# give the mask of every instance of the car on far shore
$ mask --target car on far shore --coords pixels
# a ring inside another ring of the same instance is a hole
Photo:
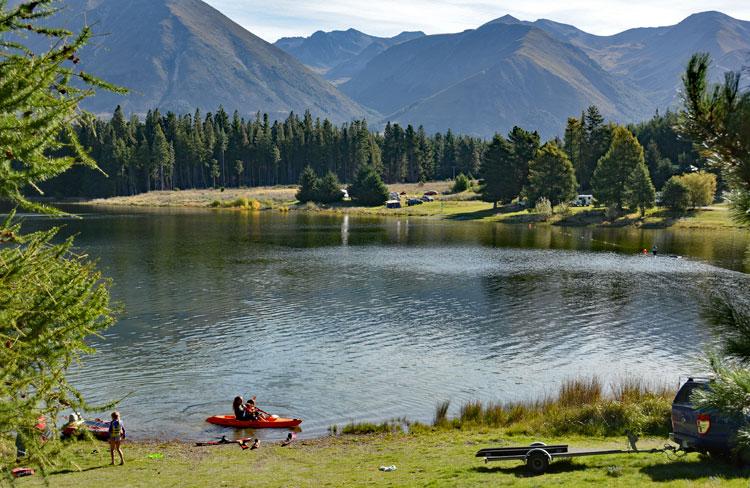
[[[438,192],[434,190],[428,190],[424,192],[425,197],[426,196],[434,196],[439,195],[439,192]]]
[[[407,205],[409,206],[420,205],[424,203],[421,199],[415,198],[409,198],[407,201]]]

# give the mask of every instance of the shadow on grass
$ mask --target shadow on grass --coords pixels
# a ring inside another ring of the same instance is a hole
[[[507,205],[502,205],[496,208],[492,208],[470,212],[457,213],[446,217],[449,220],[478,220],[497,215],[497,216],[513,213],[518,213],[520,214],[506,217],[501,220],[502,223],[535,223],[541,220],[539,216],[535,214],[526,212],[523,206],[516,204],[511,204]]]
[[[513,475],[517,477],[522,478],[538,476],[531,473],[527,468],[525,464],[521,464],[510,467],[506,466],[480,466],[471,468],[473,472],[490,474],[495,473]],[[555,461],[550,464],[544,474],[555,474],[581,471],[587,469],[586,465],[574,463],[570,458],[565,460]]]
[[[592,208],[563,217],[555,223],[555,225],[577,227],[588,226],[594,224],[598,225],[603,223],[605,220],[605,211],[601,209]]]
[[[681,213],[677,213],[664,209],[651,214],[650,218],[657,218],[662,220],[655,222],[649,222],[642,224],[642,228],[665,228],[670,227],[678,222],[682,218],[689,217],[693,217],[697,215],[697,210],[691,210]]]
[[[652,465],[644,467],[640,471],[651,478],[655,482],[668,482],[678,480],[694,480],[704,478],[734,479],[750,477],[750,468],[746,467],[742,468],[734,466],[726,462],[719,460],[704,459],[699,461],[675,461],[665,464]]]
[[[445,218],[448,220],[454,220],[458,221],[471,220],[478,220],[493,216],[500,213],[497,209],[488,209],[471,212],[459,213],[450,215]]]
[[[69,468],[56,471],[50,473],[50,475],[61,475],[75,473],[79,473],[111,467],[111,466],[108,462],[106,465],[102,465],[94,466],[86,468],[78,469]]]

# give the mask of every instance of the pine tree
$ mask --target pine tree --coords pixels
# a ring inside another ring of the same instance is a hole
[[[655,203],[656,194],[654,186],[651,180],[648,168],[643,162],[639,162],[628,177],[626,188],[626,200],[630,209],[639,209],[641,217],[644,217],[647,209],[654,207]]]
[[[509,202],[520,194],[521,186],[516,178],[513,149],[509,142],[502,135],[496,134],[485,152],[480,168],[480,175],[481,179],[480,192],[482,200],[493,203],[493,207],[497,209],[497,202],[504,203]]]
[[[582,170],[581,163],[582,165],[583,133],[583,127],[581,121],[574,117],[570,117],[567,121],[564,137],[564,143],[563,147],[576,170],[577,178],[580,179],[580,173]]]
[[[368,206],[375,206],[384,204],[388,197],[388,190],[377,171],[372,166],[367,165],[360,167],[353,182],[350,186],[348,191],[352,199],[361,205]]]
[[[300,176],[299,185],[299,189],[296,195],[297,200],[301,203],[304,203],[312,201],[317,201],[319,197],[320,185],[320,180],[312,167],[308,165],[304,169]]]
[[[335,173],[328,171],[320,180],[318,191],[317,201],[328,204],[338,202],[343,199],[343,195],[341,185]]]
[[[553,142],[548,142],[538,150],[536,156],[529,165],[529,178],[528,185],[525,191],[529,201],[533,204],[542,198],[548,199],[553,206],[570,201],[575,197],[577,185],[574,168],[566,153]]]
[[[627,183],[631,175],[638,165],[645,164],[643,148],[633,134],[627,129],[623,127],[615,127],[611,147],[598,163],[592,179],[593,195],[598,201],[608,206],[612,206],[621,211],[626,200]]]
[[[92,350],[86,342],[87,337],[105,330],[113,321],[109,300],[108,284],[84,256],[71,253],[72,237],[61,242],[55,239],[57,229],[22,235],[11,214],[0,226],[0,422],[0,442],[5,443],[15,435],[24,444],[28,462],[45,469],[51,466],[60,451],[56,421],[64,409],[84,410],[87,402],[65,378],[66,368]],[[51,212],[56,210],[29,201],[23,193],[28,189],[38,189],[39,183],[67,171],[76,161],[96,170],[96,163],[84,150],[73,125],[86,126],[89,119],[77,105],[97,87],[113,88],[78,68],[78,53],[91,35],[87,27],[77,36],[49,26],[47,18],[55,12],[51,0],[16,2],[14,7],[7,7],[7,2],[0,2],[0,152],[0,199],[33,210]],[[23,34],[51,36],[53,48],[43,54],[34,54],[20,43]],[[42,441],[41,432],[34,427],[43,416],[51,433],[46,443]],[[0,476],[9,477],[8,455],[0,457]]]
[[[583,135],[583,141],[581,151],[580,164],[577,170],[577,178],[582,190],[589,190],[593,185],[591,179],[596,168],[599,160],[607,151],[611,144],[612,132],[611,127],[604,124],[604,120],[598,108],[592,105],[586,111],[582,117]]]

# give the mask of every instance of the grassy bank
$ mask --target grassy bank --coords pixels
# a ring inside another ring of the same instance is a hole
[[[236,446],[198,447],[183,443],[130,443],[125,446],[127,465],[108,467],[109,457],[105,444],[86,443],[74,447],[76,463],[49,475],[48,482],[54,487],[137,486],[187,487],[212,486],[307,487],[330,486],[430,486],[443,487],[496,486],[636,486],[640,485],[679,486],[746,486],[750,472],[692,454],[674,461],[663,454],[642,454],[603,456],[553,462],[548,473],[538,477],[529,477],[523,465],[516,461],[488,464],[473,456],[479,448],[495,446],[525,445],[541,438],[509,435],[501,429],[476,429],[463,431],[438,431],[426,433],[331,437],[312,441],[300,441],[289,447],[268,444],[255,451],[241,450]],[[597,439],[568,436],[542,438],[546,443],[562,443],[583,449],[626,449],[626,439]],[[639,446],[643,448],[660,447],[664,439],[644,439]],[[43,486],[39,477],[19,480],[18,486]],[[380,472],[377,467],[395,465],[398,470],[391,472]]]
[[[158,191],[132,196],[94,200],[90,203],[103,206],[172,207],[228,208],[246,210],[268,210],[299,211],[380,216],[426,217],[450,220],[464,220],[518,224],[546,224],[566,226],[592,226],[613,227],[636,226],[646,228],[741,228],[731,220],[727,205],[718,205],[690,211],[677,217],[662,207],[649,210],[643,219],[636,213],[624,215],[612,221],[606,218],[604,208],[574,207],[559,209],[550,218],[511,206],[494,209],[491,204],[478,200],[476,193],[449,194],[451,182],[433,182],[424,184],[400,184],[388,186],[391,191],[404,192],[409,196],[420,196],[427,190],[434,190],[440,193],[434,201],[415,206],[405,206],[399,209],[388,209],[383,206],[373,207],[359,207],[348,202],[329,206],[321,206],[312,204],[298,205],[295,198],[296,186],[215,190]]]
[[[351,424],[335,430],[349,434],[297,441],[288,447],[281,447],[278,442],[265,444],[257,451],[242,450],[236,445],[197,447],[191,443],[173,442],[129,442],[125,448],[127,465],[110,467],[107,444],[90,442],[70,445],[68,455],[74,461],[50,473],[48,479],[51,486],[68,487],[105,486],[280,486],[570,486],[629,486],[655,484],[662,486],[746,486],[750,470],[692,454],[679,458],[661,453],[627,454],[577,458],[571,461],[554,461],[547,474],[532,478],[519,460],[486,465],[473,455],[481,448],[529,444],[540,440],[550,444],[567,444],[576,449],[627,449],[627,440],[622,434],[626,428],[649,434],[639,442],[640,449],[659,448],[665,445],[669,419],[670,389],[651,387],[637,380],[623,380],[607,386],[595,378],[564,382],[555,396],[534,402],[505,405],[472,402],[462,405],[456,418],[448,418],[448,404],[438,405],[433,426],[412,423],[408,433],[401,428],[403,421],[374,424]],[[43,479],[21,479],[18,486],[41,486]],[[392,472],[381,472],[378,467],[392,465],[398,468]]]

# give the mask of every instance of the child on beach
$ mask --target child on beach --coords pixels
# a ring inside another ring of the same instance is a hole
[[[109,437],[111,460],[111,465],[115,464],[114,452],[117,450],[120,460],[120,465],[124,465],[124,461],[123,452],[121,446],[121,442],[125,437],[125,430],[121,420],[119,411],[114,411],[111,416],[112,420],[109,427]]]

